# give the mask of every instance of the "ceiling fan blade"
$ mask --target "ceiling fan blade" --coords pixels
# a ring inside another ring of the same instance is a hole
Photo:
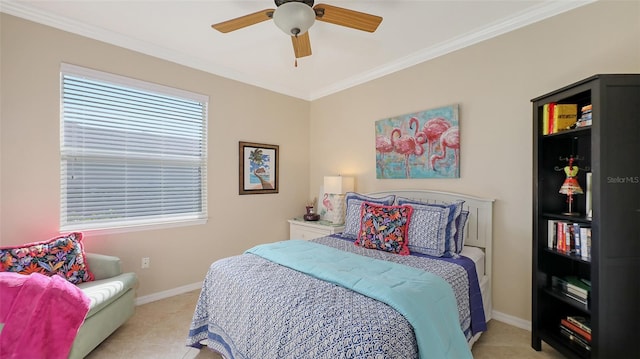
[[[382,17],[347,9],[325,4],[319,4],[313,7],[316,12],[316,20],[330,23],[351,28],[369,32],[374,32],[383,19]]]
[[[300,58],[312,55],[309,35],[308,31],[301,35],[291,37],[295,55],[296,58]]]
[[[274,11],[274,9],[266,9],[254,13],[236,18],[219,23],[211,25],[211,27],[223,33],[227,33],[233,31],[252,25],[271,19]]]

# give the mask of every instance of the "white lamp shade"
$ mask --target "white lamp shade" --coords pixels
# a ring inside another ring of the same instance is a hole
[[[277,7],[273,14],[273,20],[275,23],[282,31],[291,36],[304,34],[314,23],[315,19],[315,11],[309,6],[304,3],[294,1],[285,3]],[[298,29],[297,34],[295,29]]]
[[[343,194],[354,190],[354,177],[338,176],[324,176],[324,192],[331,194]]]

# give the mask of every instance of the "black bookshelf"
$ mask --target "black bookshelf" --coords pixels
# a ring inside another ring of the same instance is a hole
[[[570,358],[640,358],[640,205],[640,74],[608,74],[594,76],[533,99],[534,138],[533,165],[533,250],[532,273],[532,347],[539,352],[543,341]],[[548,246],[549,220],[565,221],[591,227],[591,257],[586,259],[581,256],[562,252]],[[547,103],[577,104],[579,118],[583,106],[592,104],[592,122],[590,126],[574,128],[543,136],[543,107]],[[573,209],[581,214],[576,216],[565,215],[567,204],[565,195],[558,193],[566,175],[557,168],[566,166],[561,159],[571,155],[578,156],[576,164],[581,169],[576,177],[582,188],[586,190],[586,172],[592,173],[592,217],[587,217],[585,195],[574,195]],[[589,351],[574,342],[560,332],[560,320],[575,315],[590,318],[592,338]],[[553,276],[575,276],[590,281],[591,287],[588,305],[573,299],[550,284]]]

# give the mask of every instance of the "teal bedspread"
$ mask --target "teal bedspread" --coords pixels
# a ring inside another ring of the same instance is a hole
[[[387,304],[402,314],[413,327],[417,342],[420,358],[472,358],[468,344],[461,329],[454,294],[449,284],[441,278],[433,274],[401,264],[366,257],[304,240],[290,240],[257,246],[246,251],[281,265],[352,290]]]

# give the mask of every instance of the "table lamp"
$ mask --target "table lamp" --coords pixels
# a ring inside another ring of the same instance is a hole
[[[345,219],[345,195],[346,193],[354,190],[354,178],[346,176],[324,176],[324,192],[319,204],[318,205],[324,215],[324,218],[334,224],[343,224]]]

